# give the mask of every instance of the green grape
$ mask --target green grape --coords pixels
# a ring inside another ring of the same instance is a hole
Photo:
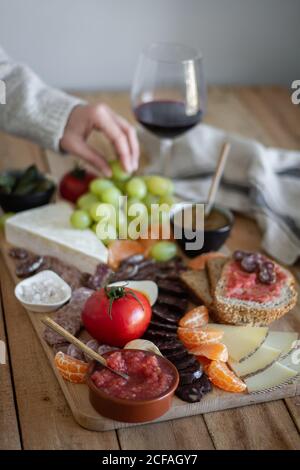
[[[15,214],[12,212],[8,212],[3,214],[0,217],[0,230],[4,230],[6,220],[7,220],[12,216]]]
[[[158,204],[159,202],[159,201],[158,197],[155,196],[150,193],[147,193],[145,197],[142,202],[145,204],[149,213],[151,210],[151,206],[154,204]]]
[[[114,206],[117,207],[119,206],[119,200],[122,195],[121,191],[117,188],[113,186],[104,191],[101,196],[101,200],[106,203]]]
[[[97,196],[97,197],[101,197],[103,192],[109,188],[113,187],[114,186],[111,180],[104,178],[98,178],[93,180],[92,180],[89,186],[90,192]]]
[[[133,240],[141,237],[145,237],[148,233],[148,213],[147,208],[142,202],[138,202],[131,205],[128,210],[128,218],[129,222],[128,227],[128,237]]]
[[[97,202],[99,203],[94,203],[91,207],[89,212],[91,217],[95,222],[99,222],[101,220],[107,223],[111,223],[113,225],[117,224],[116,223],[116,212],[115,207],[110,204],[106,203],[101,203]]]
[[[152,194],[159,197],[164,196],[168,194],[171,194],[174,190],[172,181],[166,178],[157,175],[153,175],[148,179],[147,184],[148,191]]]
[[[167,241],[159,241],[151,248],[150,255],[153,258],[157,261],[161,262],[164,261],[168,261],[177,255],[177,247],[175,243]]]
[[[77,201],[77,205],[79,209],[88,210],[89,210],[93,203],[99,202],[99,201],[96,195],[92,193],[88,192],[88,193],[82,195]]]
[[[175,203],[175,199],[174,198],[171,194],[169,194],[162,196],[159,200],[159,204],[165,204],[169,206],[170,207]]]
[[[122,167],[119,161],[115,160],[114,160],[110,162],[110,166],[112,171],[112,178],[118,181],[126,181],[130,178],[130,174],[125,171]]]
[[[145,183],[142,178],[138,177],[134,177],[126,183],[126,191],[129,197],[133,197],[138,199],[142,199],[146,196],[147,192],[147,187]]]
[[[70,220],[70,221],[74,228],[83,230],[84,229],[88,228],[90,226],[92,221],[90,216],[88,212],[84,210],[75,210],[72,214]]]
[[[127,205],[126,203],[127,211],[128,214],[128,211],[131,206],[132,205],[138,203],[140,203],[140,200],[136,198],[133,198],[127,197]]]
[[[120,209],[117,213],[117,217],[116,224],[119,235],[120,238],[123,239],[127,238],[127,218],[125,213],[121,210]]]
[[[123,181],[113,180],[114,185],[123,193],[127,192],[126,191],[126,181]]]
[[[97,225],[96,230],[96,234],[99,239],[106,245],[108,245],[111,241],[116,240],[118,235],[115,226],[112,225],[107,223],[103,223],[100,221]]]

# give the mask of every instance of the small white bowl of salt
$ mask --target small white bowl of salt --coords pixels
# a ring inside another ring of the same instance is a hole
[[[70,286],[59,276],[54,272],[50,270],[45,270],[22,281],[15,286],[15,295],[26,309],[36,312],[48,312],[55,311],[67,302],[71,297],[72,291]]]

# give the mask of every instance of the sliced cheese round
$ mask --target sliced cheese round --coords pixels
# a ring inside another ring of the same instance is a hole
[[[276,361],[272,366],[268,368],[264,371],[253,376],[246,378],[245,381],[249,393],[265,391],[282,386],[290,382],[297,376],[297,372],[283,365]]]
[[[264,370],[268,367],[272,365],[279,357],[282,352],[278,349],[273,348],[266,346],[264,343],[255,353],[248,358],[241,362],[233,361],[231,358],[228,362],[231,368],[239,377],[244,378],[258,373]]]
[[[235,362],[239,362],[246,359],[257,351],[259,347],[263,344],[268,334],[268,327],[237,326],[218,324],[210,324],[213,328],[222,330],[224,334],[222,341],[227,347],[230,358]]]

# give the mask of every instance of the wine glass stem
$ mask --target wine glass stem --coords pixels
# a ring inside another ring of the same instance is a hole
[[[162,139],[160,144],[161,162],[161,172],[163,176],[168,177],[170,176],[170,169],[172,150],[173,143],[172,139]]]

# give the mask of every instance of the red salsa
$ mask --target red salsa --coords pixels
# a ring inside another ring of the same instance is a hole
[[[112,369],[128,374],[130,380],[126,380],[118,376],[109,370],[101,367],[90,376],[97,388],[111,396],[118,398],[132,400],[150,400],[158,397],[167,392],[174,380],[174,373],[169,365],[164,359],[151,353],[140,351],[123,350],[114,352],[106,355],[107,363]]]
[[[229,263],[226,269],[226,296],[236,299],[261,303],[272,301],[278,297],[279,297],[283,286],[286,281],[286,273],[281,269],[275,266],[276,278],[276,282],[272,284],[265,284],[259,281],[256,272],[250,273],[244,271],[240,266],[238,262],[232,261],[234,262]]]

